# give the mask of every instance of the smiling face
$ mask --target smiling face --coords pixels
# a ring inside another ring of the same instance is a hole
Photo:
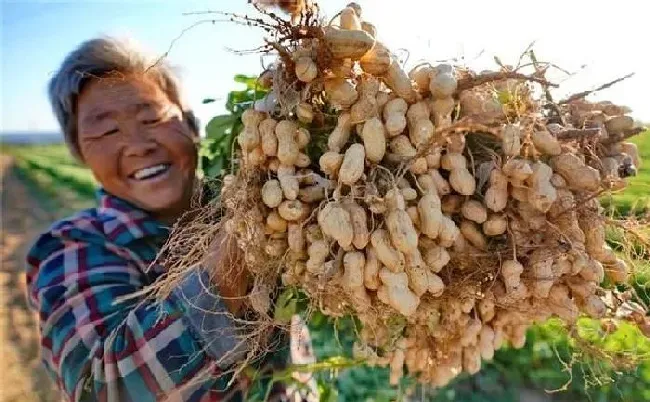
[[[189,205],[197,164],[197,152],[194,142],[195,134],[183,119],[183,114],[179,106],[173,102],[169,98],[153,80],[145,77],[134,77],[121,79],[99,79],[88,83],[78,98],[78,137],[80,153],[98,181],[106,191],[152,213],[156,217],[164,221],[174,220]]]

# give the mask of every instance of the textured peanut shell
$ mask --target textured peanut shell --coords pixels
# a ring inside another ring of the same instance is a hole
[[[338,59],[347,59],[358,60],[368,52],[375,44],[375,39],[365,31],[361,30],[338,29],[333,27],[324,27],[324,39],[332,54],[333,58]]]
[[[338,173],[339,179],[343,184],[352,185],[360,179],[364,172],[365,156],[365,149],[363,145],[359,144],[352,144],[345,152],[341,166]]]

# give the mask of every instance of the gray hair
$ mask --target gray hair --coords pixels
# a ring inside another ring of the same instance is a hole
[[[77,159],[82,160],[78,142],[77,111],[77,100],[85,85],[93,78],[102,78],[110,76],[122,76],[130,74],[146,73],[151,76],[168,96],[171,101],[175,103],[181,108],[184,118],[195,133],[199,133],[199,122],[193,112],[186,106],[182,100],[178,81],[171,67],[162,59],[156,60],[148,56],[131,40],[108,37],[102,37],[89,40],[84,42],[67,56],[59,69],[49,83],[48,90],[49,99],[54,113],[63,132],[65,141],[70,151]]]

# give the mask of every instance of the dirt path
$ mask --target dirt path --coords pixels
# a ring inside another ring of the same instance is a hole
[[[0,193],[1,197],[0,246],[1,261],[0,270],[0,402],[60,401],[58,393],[40,363],[38,337],[35,318],[32,311],[28,309],[25,298],[24,257],[34,238],[56,218],[52,213],[45,211],[29,193],[27,187],[15,176],[12,157],[0,154]]]

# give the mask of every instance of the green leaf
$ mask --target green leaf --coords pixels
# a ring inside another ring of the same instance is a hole
[[[237,113],[237,106],[240,104],[249,100],[248,90],[244,90],[242,91],[231,91],[228,95],[226,104],[226,108],[233,113]]]
[[[296,313],[297,309],[297,300],[293,299],[281,308],[276,307],[274,315],[274,318],[278,321],[283,323],[287,323],[291,321],[291,317]]]
[[[213,162],[210,165],[205,171],[206,176],[213,178],[215,178],[220,177],[222,169],[223,169],[223,158],[215,158]]]
[[[290,322],[292,316],[296,313],[297,309],[297,296],[292,288],[288,288],[280,294],[276,303],[274,314],[274,318],[279,321],[285,323]]]
[[[234,76],[234,81],[240,83],[245,84],[248,90],[249,89],[253,90],[257,87],[255,86],[260,87],[257,83],[257,77],[253,76],[249,76],[242,74],[238,74]]]
[[[212,98],[205,98],[207,99],[203,99],[202,104],[207,104],[211,103],[216,102],[216,99]]]
[[[336,402],[338,399],[338,395],[337,391],[334,387],[334,383],[326,383],[323,381],[318,381],[319,402]]]
[[[209,159],[210,159],[214,158],[215,154],[216,154],[214,145],[215,141],[213,139],[207,138],[201,142],[201,146],[199,148],[199,157],[205,157]]]
[[[207,138],[216,139],[221,139],[227,135],[226,130],[231,129],[236,120],[237,120],[237,116],[230,114],[225,114],[214,117],[210,121],[206,127],[206,134]]]

